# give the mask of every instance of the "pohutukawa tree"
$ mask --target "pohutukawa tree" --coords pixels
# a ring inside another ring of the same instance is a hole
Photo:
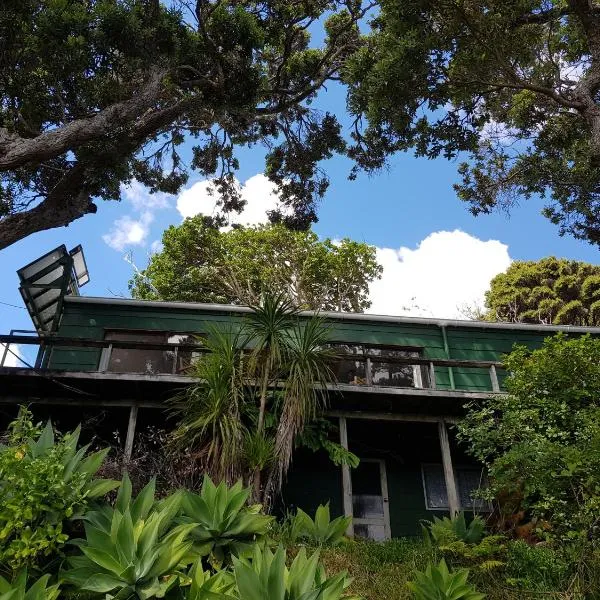
[[[455,187],[460,198],[469,203],[472,213],[486,213],[497,207],[510,207],[515,201],[539,194],[547,198],[545,214],[564,231],[600,246],[600,4],[593,0],[380,0],[381,9],[373,24],[373,34],[351,59],[342,76],[350,86],[350,104],[352,111],[368,120],[368,128],[361,130],[357,119],[356,146],[350,153],[374,169],[382,165],[389,152],[411,149],[421,156],[454,158],[465,155],[470,159],[458,168],[462,180]]]
[[[344,148],[336,117],[311,109],[309,103],[326,82],[337,77],[347,58],[361,45],[357,24],[369,9],[358,0],[328,0],[245,2],[210,0],[162,2],[158,0],[6,0],[0,14],[0,249],[34,232],[64,225],[97,209],[96,200],[119,199],[121,183],[135,178],[154,190],[175,193],[187,180],[189,168],[216,180],[224,210],[240,209],[242,201],[235,189],[233,174],[238,165],[233,148],[262,142],[268,146],[266,173],[280,186],[283,201],[295,209],[287,224],[303,228],[315,220],[314,199],[326,192],[327,178],[317,167],[317,162]],[[192,154],[183,161],[179,151],[183,141],[194,139]],[[309,30],[322,29],[322,43],[311,48]],[[284,217],[272,214],[274,221]]]

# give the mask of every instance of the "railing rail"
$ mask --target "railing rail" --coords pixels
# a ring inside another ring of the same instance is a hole
[[[181,352],[205,353],[209,351],[205,346],[199,344],[179,343],[168,343],[104,340],[50,336],[0,335],[0,349],[15,345],[36,345],[40,347],[40,354],[46,354],[54,349],[84,348],[102,350],[98,364],[97,371],[103,372],[108,370],[111,353],[114,349],[159,351],[172,352],[175,359]],[[342,353],[335,354],[335,360],[369,364],[374,363],[425,367],[424,371],[428,373],[428,387],[436,390],[436,368],[463,368],[486,369],[489,375],[492,392],[501,392],[497,372],[504,369],[503,363],[499,361],[438,358],[408,356],[404,357],[396,356],[358,355]],[[45,362],[39,358],[36,362],[36,368],[40,368]],[[4,366],[4,360],[0,360],[0,367]],[[0,352],[0,359],[6,358]],[[175,363],[172,371],[175,373]]]

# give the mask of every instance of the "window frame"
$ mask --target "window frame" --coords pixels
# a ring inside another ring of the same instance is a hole
[[[109,341],[108,345],[102,348],[98,367],[98,371],[103,372],[118,372],[116,371],[109,371],[109,367],[112,351],[113,350],[111,341],[121,341],[125,342],[127,340],[108,340],[106,339],[109,334],[137,334],[141,335],[148,334],[162,334],[164,338],[164,345],[173,345],[173,365],[170,372],[162,372],[157,374],[164,375],[178,375],[177,364],[179,344],[173,343],[169,343],[169,338],[176,335],[180,336],[201,337],[206,334],[203,332],[184,332],[180,331],[140,328],[119,328],[105,327],[103,330],[103,341]],[[127,371],[124,373],[137,373]],[[164,353],[170,350],[163,350]]]
[[[422,487],[426,511],[439,512],[449,512],[449,505],[442,507],[430,507],[427,493],[426,476],[425,471],[427,467],[439,467],[443,473],[443,467],[442,463],[430,462],[420,463]],[[489,513],[493,510],[490,502],[481,499],[482,506],[477,507],[460,505],[460,511],[470,511],[476,513]],[[478,471],[477,467],[473,465],[457,464],[459,465],[453,465],[455,484],[460,501],[460,490],[458,476],[458,471]],[[445,477],[443,477],[444,485],[445,487]],[[480,471],[483,472],[483,466]]]
[[[364,360],[365,376],[365,386],[379,387],[384,388],[386,387],[393,388],[397,386],[386,386],[373,383],[372,376],[372,370],[373,362],[386,363],[395,363],[394,357],[388,357],[387,361],[384,357],[380,357],[370,353],[370,349],[395,351],[404,352],[412,352],[417,354],[416,358],[425,358],[424,353],[426,347],[418,346],[407,346],[388,344],[376,344],[365,342],[353,343],[349,341],[332,340],[327,343],[328,347],[334,350],[338,347],[343,346],[353,346],[362,348],[362,354],[358,355],[347,354],[347,360],[351,360],[356,356],[361,356]],[[417,365],[405,365],[412,367],[414,385],[410,387],[414,389],[430,388],[429,375],[425,365],[415,364]],[[362,384],[355,384],[349,383],[346,385],[354,385],[361,388]],[[397,389],[404,389],[398,386]],[[373,357],[377,360],[372,361]]]

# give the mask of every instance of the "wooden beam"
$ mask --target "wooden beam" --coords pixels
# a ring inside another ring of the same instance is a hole
[[[133,449],[135,434],[138,410],[138,407],[135,403],[130,409],[125,447],[124,453],[125,457],[125,462],[127,463],[131,460]]]
[[[127,408],[136,405],[141,408],[165,409],[165,403],[152,402],[146,401],[137,401],[131,398],[124,398],[121,400],[108,400],[82,397],[76,398],[63,397],[59,396],[53,397],[38,397],[26,392],[22,395],[4,395],[0,394],[0,404],[19,404],[60,405],[78,407],[110,407]]]
[[[439,420],[438,424],[438,428],[442,458],[443,467],[447,493],[450,516],[453,517],[460,511],[460,502],[458,494],[451,455],[448,431],[444,420]]]
[[[397,421],[402,422],[414,422],[439,423],[441,417],[446,422],[454,423],[458,422],[461,418],[453,416],[440,416],[416,414],[398,413],[367,412],[365,411],[345,411],[331,410],[325,412],[326,416],[348,419],[365,420]]]
[[[344,515],[347,516],[353,517],[352,494],[352,486],[350,468],[347,464],[341,464],[342,474],[342,483],[343,505]],[[340,441],[340,445],[347,451],[349,450],[346,418],[340,415],[339,419]],[[350,537],[354,537],[354,529],[352,521],[346,531],[346,535]]]

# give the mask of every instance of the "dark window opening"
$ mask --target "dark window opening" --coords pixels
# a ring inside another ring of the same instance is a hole
[[[482,469],[475,467],[454,466],[454,471],[461,510],[473,510],[479,512],[486,512],[490,510],[489,502],[480,498],[474,497],[475,492],[486,488],[486,479]],[[443,468],[442,464],[422,464],[422,473],[426,510],[449,510],[448,498]]]

